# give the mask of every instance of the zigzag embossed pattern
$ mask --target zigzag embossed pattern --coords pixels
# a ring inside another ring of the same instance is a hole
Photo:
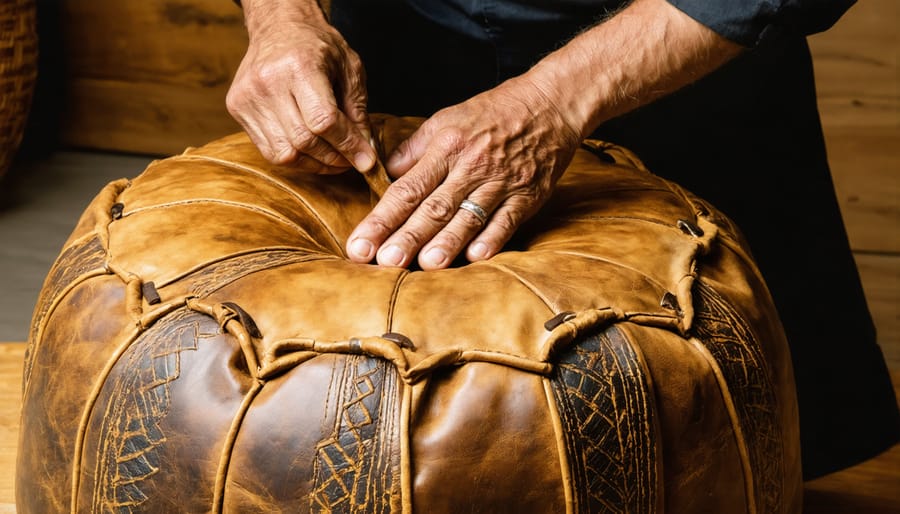
[[[651,396],[643,369],[627,339],[614,327],[597,335],[586,337],[561,358],[553,384],[566,436],[566,443],[574,485],[578,513],[604,513],[637,512],[651,514],[656,512],[657,486],[657,452],[654,444]]]
[[[289,264],[298,263],[324,258],[319,255],[312,255],[299,250],[267,250],[246,255],[242,255],[211,264],[185,278],[186,282],[191,283],[191,292],[197,296],[205,297],[217,290],[235,281],[261,270],[267,270]]]
[[[168,413],[171,401],[170,384],[181,377],[181,353],[197,350],[201,340],[215,336],[218,331],[217,325],[209,318],[187,310],[182,310],[158,322],[133,343],[118,365],[122,372],[105,384],[110,399],[102,415],[102,424],[97,438],[101,443],[97,457],[92,512],[132,513],[148,499],[142,485],[155,474],[164,471],[158,453],[167,440],[167,435],[160,425]]]
[[[755,482],[756,503],[762,512],[775,512],[782,501],[783,461],[782,435],[779,427],[776,409],[777,402],[768,366],[759,345],[747,323],[726,299],[702,281],[695,283],[696,314],[694,332],[718,362],[727,383],[736,408],[743,433],[746,439]]]
[[[336,411],[335,422],[329,437],[320,441],[317,446],[313,472],[314,482],[309,498],[309,511],[316,513],[368,513],[377,514],[391,512],[390,498],[399,494],[399,486],[395,472],[399,464],[397,451],[391,451],[389,433],[395,429],[398,414],[397,395],[397,372],[383,360],[349,355],[342,366],[333,373],[331,392],[326,409]]]

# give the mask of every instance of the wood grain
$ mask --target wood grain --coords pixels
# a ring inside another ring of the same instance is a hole
[[[851,244],[855,251],[859,252],[900,254],[900,172],[900,127],[826,127],[826,142],[836,191],[841,207]]]
[[[21,409],[22,375],[25,343],[0,343],[0,514],[15,510],[7,510],[15,501],[14,490],[15,462],[18,439],[19,418]]]
[[[857,2],[832,29],[809,38],[814,58],[819,106],[826,129],[837,127],[897,127],[900,123],[900,33],[897,29],[900,24],[900,3],[895,0],[867,0]]]
[[[62,118],[61,141],[74,147],[164,155],[180,153],[182,149],[240,130],[225,109],[225,97],[228,87],[247,45],[242,12],[233,2],[226,0],[200,0],[144,2],[123,2],[116,0],[63,0],[61,4],[61,23],[67,63],[65,101],[67,111]]]
[[[879,336],[879,340],[891,369],[900,369],[900,40],[900,3],[895,0],[867,0],[857,2],[832,29],[809,38],[814,61],[819,106],[836,191]]]
[[[209,88],[187,85],[78,77],[69,82],[69,119],[81,121],[64,124],[62,137],[71,144],[83,148],[142,154],[161,155],[179,154],[189,146],[199,146],[211,140],[240,130],[239,126],[224,110],[226,90],[220,87]],[[96,115],[99,109],[104,115]]]
[[[863,286],[876,327],[878,335],[878,339],[889,368],[893,370],[900,370],[900,307],[900,259],[896,255],[858,254],[855,257]]]

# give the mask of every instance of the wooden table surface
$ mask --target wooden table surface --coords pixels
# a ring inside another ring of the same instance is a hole
[[[15,512],[14,503],[15,455],[17,443],[19,418],[21,405],[22,367],[25,351],[25,343],[0,343],[0,514]]]
[[[855,467],[806,483],[804,513],[809,514],[839,513],[844,514],[900,514],[900,445],[883,454]],[[15,461],[20,405],[22,366],[25,350],[25,343],[0,343],[0,514],[14,513],[14,479]],[[893,375],[895,386],[900,382],[900,372],[895,371]]]

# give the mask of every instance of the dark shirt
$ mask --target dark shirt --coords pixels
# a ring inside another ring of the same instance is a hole
[[[551,27],[555,24],[586,27],[621,9],[626,2],[618,0],[412,0],[410,4],[425,16],[438,23],[477,39],[495,40],[510,28],[528,26]],[[752,47],[771,37],[786,33],[807,35],[825,30],[833,25],[856,0],[668,0],[671,4],[724,37],[747,47]]]

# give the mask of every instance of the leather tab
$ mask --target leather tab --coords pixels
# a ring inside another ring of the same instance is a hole
[[[395,343],[402,348],[406,348],[408,349],[415,350],[415,347],[411,339],[406,336],[405,335],[393,332],[389,332],[382,335],[382,338]]]
[[[544,323],[544,327],[547,331],[551,331],[560,325],[576,317],[576,313],[569,311],[565,311],[558,314],[549,320]]]
[[[695,224],[683,219],[678,219],[675,225],[683,232],[694,237],[698,238],[704,236],[704,231],[699,227]]]
[[[250,336],[256,338],[261,338],[262,334],[252,317],[243,309],[234,302],[223,302],[222,305],[235,312],[241,325],[245,328]]]
[[[154,305],[160,303],[161,299],[153,281],[142,283],[142,293],[145,299],[149,305]]]
[[[376,151],[376,161],[373,167],[369,170],[365,172],[361,172],[369,187],[375,201],[382,197],[391,183],[383,163],[384,150],[382,142],[371,136],[370,143]]]
[[[674,294],[670,292],[666,292],[662,298],[660,302],[660,306],[666,309],[674,311],[679,317],[683,316],[683,312],[680,306],[677,298]]]
[[[116,203],[111,206],[110,212],[110,216],[113,220],[117,220],[122,218],[124,210],[124,203]]]

